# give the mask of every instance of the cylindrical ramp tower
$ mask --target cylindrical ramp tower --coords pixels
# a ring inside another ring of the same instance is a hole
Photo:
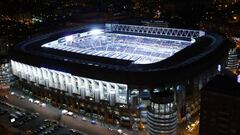
[[[148,105],[147,122],[147,129],[150,135],[174,135],[176,134],[177,120],[177,113],[176,106],[174,100],[174,92],[172,91],[161,91],[157,89],[155,89],[155,90],[151,92],[151,102],[149,107]]]

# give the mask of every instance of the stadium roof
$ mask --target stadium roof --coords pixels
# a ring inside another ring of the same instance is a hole
[[[135,64],[128,60],[117,59],[90,55],[86,54],[82,54],[40,47],[44,44],[73,33],[79,33],[90,30],[86,27],[84,28],[77,28],[53,33],[32,39],[21,43],[17,45],[10,51],[11,55],[11,59],[27,64],[39,67],[43,67],[70,73],[74,75],[96,79],[128,84],[135,85],[142,85],[155,86],[164,83],[180,82],[188,79],[211,67],[213,67],[220,62],[227,53],[228,48],[227,44],[232,44],[222,36],[215,33],[209,33],[207,32],[205,36],[197,38],[195,43],[176,53],[172,56],[164,60],[155,63],[147,64]]]

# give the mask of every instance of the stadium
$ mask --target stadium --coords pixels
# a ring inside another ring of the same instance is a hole
[[[223,36],[216,33],[197,30],[154,27],[137,25],[115,24],[99,24],[69,29],[40,36],[18,44],[10,50],[10,55],[12,70],[13,74],[19,78],[23,85],[32,91],[36,95],[45,99],[49,99],[54,104],[58,106],[64,105],[65,107],[85,115],[111,123],[132,128],[141,128],[146,127],[149,134],[175,134],[176,130],[177,124],[186,119],[186,115],[198,109],[200,89],[215,75],[224,67],[230,42]]]

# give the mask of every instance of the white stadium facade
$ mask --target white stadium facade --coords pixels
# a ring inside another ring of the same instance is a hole
[[[50,99],[53,104],[60,106],[63,104],[68,108],[81,113],[88,114],[109,123],[118,124],[132,128],[141,128],[145,126],[150,134],[176,134],[176,125],[184,120],[186,115],[198,109],[199,97],[199,91],[208,81],[213,76],[218,73],[219,67],[224,66],[229,43],[224,36],[206,31],[155,27],[137,25],[115,24],[101,24],[69,29],[44,35],[21,43],[12,48],[10,52],[11,65],[13,74],[18,77],[21,83],[39,97]]]

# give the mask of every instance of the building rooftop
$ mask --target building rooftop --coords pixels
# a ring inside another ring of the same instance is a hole
[[[94,53],[93,56],[91,51],[77,50],[81,47],[88,47],[85,43],[73,49],[73,45],[72,42],[64,48],[68,50],[66,51],[47,47],[49,42],[55,41],[61,43],[74,39],[74,36],[79,37],[75,39],[78,39],[84,36],[78,33],[83,33],[87,34],[90,30],[92,34],[93,27],[88,26],[71,29],[67,29],[62,31],[47,34],[22,42],[15,46],[10,51],[10,56],[11,60],[31,65],[36,67],[52,69],[78,76],[82,76],[88,78],[92,78],[100,80],[103,78],[106,81],[121,83],[145,85],[147,84],[152,86],[153,88],[159,85],[159,83],[170,83],[178,81],[181,82],[198,74],[210,67],[216,67],[216,64],[219,64],[219,59],[221,59],[227,55],[229,41],[224,36],[214,33],[206,32],[205,36],[202,36],[196,39],[192,44],[190,40],[190,45],[184,45],[183,49],[174,49],[177,51],[172,53],[170,57],[166,57],[164,52],[164,59],[156,62],[152,62],[145,64],[133,63],[135,57],[129,59],[129,57],[118,54],[112,55],[111,53]],[[158,49],[153,50],[147,49],[151,46],[155,46],[149,41],[156,40],[168,45],[162,45],[167,48],[182,46],[182,44],[178,44],[174,45],[176,41],[168,38],[153,38],[138,36],[134,36],[144,40],[144,42],[133,43],[141,50],[134,51],[134,55],[137,54],[145,57],[147,51],[151,52],[151,55],[147,55],[147,57],[158,55],[163,49],[157,44]],[[181,30],[177,31],[169,28],[168,31],[169,35],[174,37],[178,35],[181,37],[192,32]],[[100,47],[107,50],[114,45],[108,46],[109,42],[104,44],[99,44]],[[125,49],[130,46],[125,46],[118,44],[123,48],[115,48],[118,46],[110,50],[120,50],[124,49],[129,51],[131,49]],[[121,38],[119,39],[128,39],[134,37],[132,36],[127,36],[120,34]],[[145,43],[149,44],[143,48],[141,44]],[[102,29],[105,25],[103,24],[97,28]],[[146,29],[146,33],[151,33],[150,29]],[[159,28],[158,31],[163,33],[165,31]],[[112,57],[104,57],[101,55],[108,56],[111,54]],[[73,35],[73,37],[68,37],[69,35]],[[133,42],[137,40],[129,40]],[[183,44],[183,40],[179,41]],[[123,51],[118,51],[122,54]],[[99,42],[93,42],[94,44]],[[136,62],[139,59],[135,59]],[[160,51],[155,52],[156,50]],[[109,41],[113,40],[106,40]]]
[[[240,96],[240,84],[237,80],[237,76],[235,75],[223,74],[225,75],[218,75],[213,78],[213,80],[212,80],[207,84],[206,89],[207,87],[206,91],[212,91],[210,92],[220,93],[233,96]]]

